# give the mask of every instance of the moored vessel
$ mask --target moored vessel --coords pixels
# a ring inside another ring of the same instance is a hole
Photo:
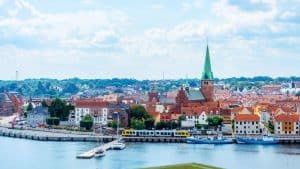
[[[214,136],[205,138],[189,137],[186,139],[186,142],[190,144],[230,144],[234,143],[233,139],[229,138],[226,138],[221,135],[217,135],[219,136]]]
[[[264,144],[262,145],[269,144],[278,144],[279,142],[279,140],[272,136],[264,136],[262,137],[236,137],[236,142],[239,144]]]

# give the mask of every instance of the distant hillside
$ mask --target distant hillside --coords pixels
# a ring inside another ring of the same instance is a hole
[[[125,79],[120,79],[116,78],[110,79],[85,79],[73,78],[71,79],[60,80],[54,79],[28,79],[20,81],[0,81],[0,92],[11,91],[16,91],[21,93],[28,97],[68,97],[75,94],[79,93],[83,96],[90,97],[101,95],[114,92],[118,93],[130,90],[134,91],[143,92],[149,91],[154,84],[157,90],[161,92],[167,92],[165,91],[175,90],[183,84],[189,83],[190,87],[198,87],[200,80],[198,79],[188,79],[166,80],[147,80]],[[265,84],[279,84],[287,82],[296,81],[300,81],[300,77],[283,77],[273,78],[266,76],[259,76],[250,78],[244,77],[234,78],[236,77],[221,79],[216,78],[215,81],[216,83],[223,82],[226,88],[235,90],[238,89],[250,89],[254,87],[259,88]]]

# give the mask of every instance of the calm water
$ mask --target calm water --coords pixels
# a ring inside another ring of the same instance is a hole
[[[101,159],[80,160],[75,158],[78,153],[91,148],[97,145],[96,143],[64,142],[43,142],[12,138],[0,137],[0,168],[3,169],[129,169],[178,163],[193,162],[205,163],[231,169],[294,169],[300,169],[300,145],[253,146],[247,145],[220,145],[216,146],[210,145],[167,144],[155,143],[130,143],[124,151],[108,151],[105,157]]]

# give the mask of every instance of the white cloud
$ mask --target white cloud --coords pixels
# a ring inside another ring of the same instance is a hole
[[[188,1],[182,2],[182,3],[181,5],[183,10],[188,11],[188,10],[200,8],[204,6],[204,4],[203,0],[190,0],[192,1]]]
[[[115,32],[119,30],[127,24],[128,19],[126,15],[122,12],[118,10],[103,10],[81,11],[69,13],[42,13],[37,10],[27,2],[22,0],[17,0],[15,4],[15,8],[10,10],[10,16],[0,19],[0,27],[6,36],[24,36],[41,40],[42,41],[51,41],[65,44],[66,42],[75,40],[73,38],[80,40],[88,39],[92,36],[97,35],[93,39],[101,42],[101,36],[106,36],[105,33],[111,32]],[[21,17],[22,13],[19,12],[29,12],[31,15],[25,18]],[[104,35],[101,35],[101,32],[104,32]]]
[[[10,46],[4,45],[0,47],[0,57],[4,64],[1,78],[18,69],[27,77],[52,77],[65,78],[77,76],[84,77],[125,77],[148,78],[160,78],[163,71],[173,78],[184,77],[187,72],[190,77],[200,77],[206,44],[206,37],[208,37],[211,50],[213,68],[217,77],[232,76],[253,76],[259,74],[279,75],[283,73],[288,74],[288,71],[300,73],[295,67],[290,67],[283,71],[273,71],[280,70],[281,63],[287,64],[287,60],[281,61],[283,55],[295,63],[300,62],[297,55],[300,51],[294,47],[300,43],[299,35],[293,35],[300,27],[298,22],[293,23],[281,22],[283,20],[295,17],[298,13],[296,9],[291,10],[287,7],[281,10],[281,4],[272,1],[262,0],[252,0],[252,4],[256,5],[265,4],[268,8],[252,10],[246,10],[226,0],[212,1],[208,6],[205,1],[188,1],[178,4],[190,12],[183,11],[172,13],[172,17],[176,18],[175,21],[168,21],[166,16],[162,13],[162,18],[144,19],[152,15],[137,17],[135,12],[126,11],[126,13],[120,8],[98,9],[82,9],[66,12],[46,12],[36,8],[25,0],[16,0],[12,8],[2,8],[7,15],[0,18],[0,35],[8,40],[22,38],[26,41],[34,40],[50,46],[43,48],[36,46],[31,49],[27,49],[21,45]],[[149,4],[146,9],[160,10],[166,6],[160,4]],[[106,52],[107,48],[115,52]],[[269,64],[264,66],[266,59]],[[289,47],[283,47],[282,43]],[[87,0],[82,3],[91,2]]]
[[[164,9],[164,5],[160,4],[152,4],[151,7],[151,9],[156,10],[160,10]]]

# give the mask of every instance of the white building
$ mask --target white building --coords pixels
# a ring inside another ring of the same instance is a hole
[[[107,125],[108,109],[109,106],[107,102],[104,102],[100,100],[94,99],[80,99],[82,100],[77,100],[75,104],[75,125],[80,125],[80,122],[84,116],[89,114],[90,115],[92,116],[94,120],[94,124]]]
[[[260,134],[260,129],[259,125],[260,119],[258,115],[254,114],[237,114],[235,117],[235,134],[245,134],[249,135],[254,134]]]
[[[186,121],[193,121],[194,125],[194,126],[198,124],[202,125],[206,125],[208,124],[206,120],[207,120],[207,115],[204,111],[199,115],[198,116],[195,112],[195,115],[186,115]]]

